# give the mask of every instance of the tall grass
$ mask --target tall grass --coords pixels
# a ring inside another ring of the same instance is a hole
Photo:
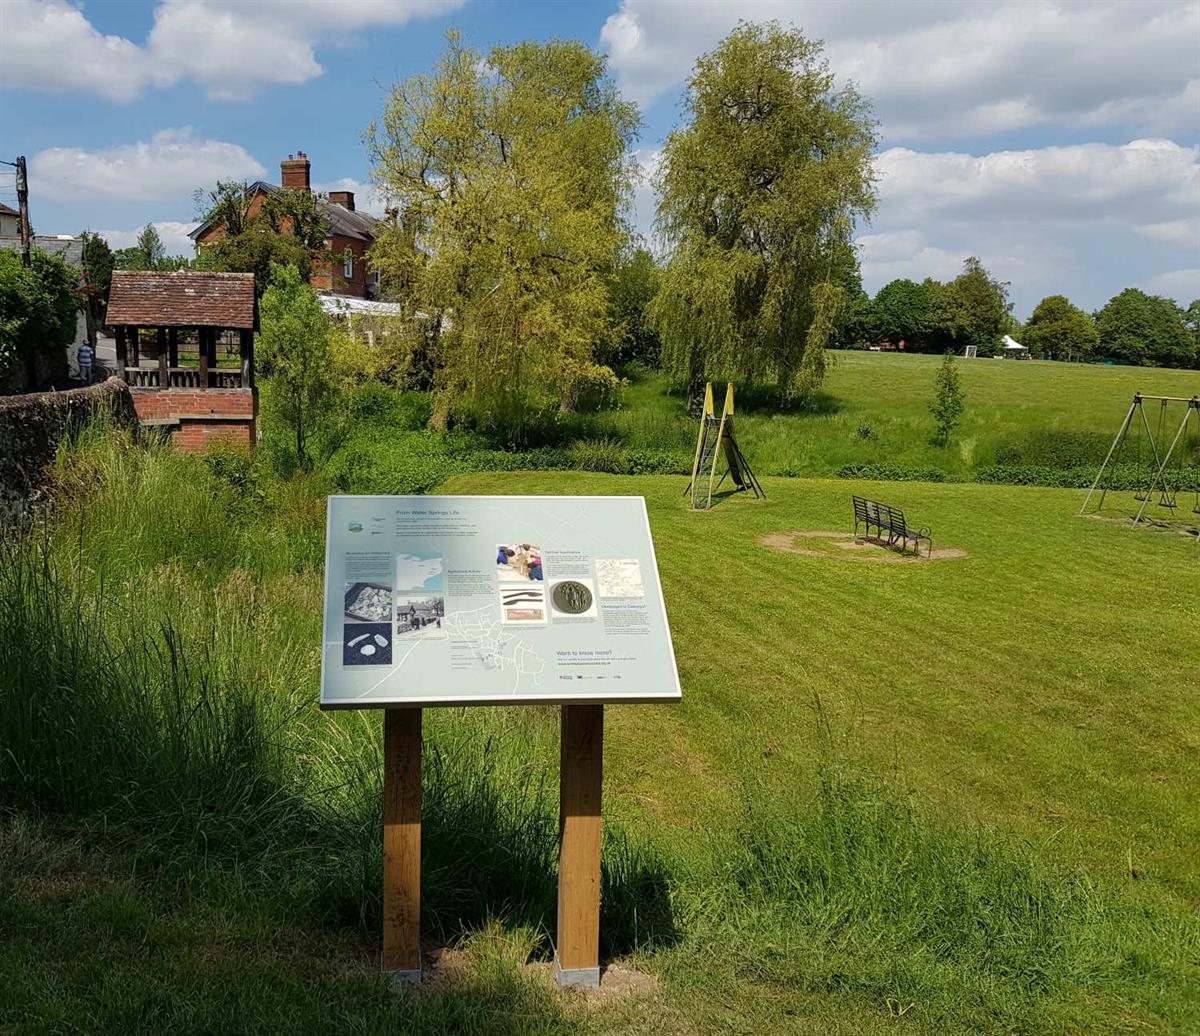
[[[332,930],[377,932],[381,911],[381,725],[378,713],[320,713],[315,707],[319,661],[321,484],[246,474],[234,461],[183,457],[158,444],[140,446],[111,433],[94,433],[67,447],[60,458],[56,509],[40,526],[0,538],[0,808],[66,820],[90,840],[131,856],[145,879],[270,918]],[[606,955],[631,952],[668,978],[668,994],[690,1017],[713,1020],[728,1000],[770,1029],[796,997],[824,997],[872,1012],[916,1003],[926,1031],[1103,1029],[1112,1010],[1164,1027],[1200,1018],[1194,984],[1200,939],[1194,920],[1148,907],[1052,866],[1038,850],[988,833],[951,827],[883,787],[831,768],[789,786],[752,789],[733,825],[688,832],[606,823],[602,928]],[[544,954],[553,931],[557,833],[555,711],[430,710],[424,755],[423,902],[426,933],[440,939],[483,938],[497,919]],[[609,797],[610,819],[623,813],[620,795]]]

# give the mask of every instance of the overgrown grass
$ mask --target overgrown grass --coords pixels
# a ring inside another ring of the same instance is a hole
[[[759,476],[814,477],[846,472],[848,477],[1031,484],[1070,487],[1091,484],[1135,391],[1190,397],[1200,391],[1200,372],[1084,365],[1036,361],[964,360],[959,367],[968,407],[948,446],[934,445],[928,408],[938,356],[836,352],[825,387],[815,399],[782,406],[768,390],[738,393],[736,424],[742,447]],[[677,474],[691,471],[698,423],[663,375],[638,367],[612,408],[565,414],[550,410],[526,422],[518,439],[493,430],[440,435],[424,430],[429,414],[428,396],[367,384],[350,395],[323,438],[331,479],[344,491],[375,493],[427,492],[451,475],[473,471],[575,470],[620,474]],[[1135,435],[1123,458],[1123,484],[1143,484],[1151,474],[1151,448],[1143,442],[1139,461]],[[1200,475],[1200,433],[1182,442],[1177,458],[1189,468],[1176,478],[1193,489]],[[266,423],[266,441],[278,471],[292,471],[290,436]]]
[[[9,813],[0,853],[0,981],[16,994],[0,1001],[0,1024],[52,1028],[72,1011],[84,1029],[297,1028],[422,1032],[741,1031],[884,1032],[900,1013],[915,1032],[1183,1030],[1198,1021],[1196,920],[1167,897],[1137,897],[1067,857],[861,774],[862,754],[846,751],[830,720],[784,693],[795,674],[784,630],[806,626],[778,597],[795,575],[752,543],[756,530],[809,522],[823,504],[790,500],[776,482],[764,508],[686,515],[674,480],[615,480],[602,476],[471,476],[462,489],[546,490],[648,491],[687,695],[684,707],[613,709],[608,746],[603,930],[608,954],[627,954],[663,979],[662,989],[634,1007],[585,1012],[522,975],[518,963],[547,953],[554,933],[557,719],[554,709],[430,710],[426,725],[423,886],[426,933],[465,945],[475,969],[458,983],[424,998],[390,992],[373,971],[381,873],[379,714],[316,710],[323,490],[319,476],[283,480],[229,455],[196,459],[95,431],[61,454],[56,510],[41,527],[3,539],[0,577],[0,807]],[[808,760],[778,742],[806,724],[825,748]],[[806,585],[846,574],[845,562],[806,559]],[[750,626],[721,618],[719,644],[710,635],[735,586]],[[862,641],[845,646],[869,667],[878,661]],[[832,652],[821,662],[868,679]],[[716,661],[737,638],[737,666]],[[694,550],[699,522],[711,550]],[[1148,555],[1165,559],[1174,545],[1158,544]],[[917,680],[936,699],[937,676]],[[765,750],[760,717],[773,715]]]

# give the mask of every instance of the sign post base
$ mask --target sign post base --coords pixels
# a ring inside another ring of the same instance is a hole
[[[603,705],[562,705],[561,710],[560,773],[560,855],[555,974],[559,986],[598,986],[600,982],[599,949],[601,855],[601,804],[603,761]]]
[[[422,975],[420,932],[420,887],[422,710],[418,708],[384,710],[384,823],[383,938],[383,971],[402,981],[420,983]]]

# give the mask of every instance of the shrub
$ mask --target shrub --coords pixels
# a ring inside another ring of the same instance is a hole
[[[1100,467],[1113,440],[1107,434],[1044,429],[1032,431],[1000,448],[996,455],[996,464],[1002,466],[1039,466],[1057,468]]]
[[[1080,467],[1058,468],[1041,465],[993,465],[977,471],[974,481],[984,483],[1085,489],[1092,485],[1099,470],[1098,466],[1087,468]],[[1113,465],[1105,473],[1105,485],[1109,490],[1132,491],[1147,488],[1152,476],[1151,470],[1145,465]],[[1164,475],[1168,486],[1176,491],[1187,492],[1200,491],[1200,468],[1171,469]]]
[[[884,463],[857,463],[845,465],[837,471],[837,478],[848,479],[886,481],[910,481],[943,482],[947,481],[946,473],[940,469],[931,467],[907,467]]]

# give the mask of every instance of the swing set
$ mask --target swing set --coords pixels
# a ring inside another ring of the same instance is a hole
[[[1184,463],[1191,435],[1200,438],[1200,397],[1169,397],[1136,393],[1116,437],[1079,511],[1080,515],[1097,514],[1103,509],[1106,495],[1117,488],[1114,484],[1118,470],[1128,470],[1130,462],[1139,479],[1133,495],[1139,505],[1132,521],[1132,525],[1149,524],[1164,525],[1181,519],[1187,521],[1187,490],[1183,488],[1185,473],[1194,473],[1195,499],[1190,513],[1200,515],[1200,469]],[[1168,439],[1173,422],[1168,423],[1167,414],[1171,404],[1186,404],[1173,438]],[[1147,509],[1152,502],[1171,513],[1161,518],[1146,515]],[[1147,412],[1147,404],[1156,404],[1158,413],[1153,427]],[[1134,455],[1131,462],[1126,459],[1132,437]],[[1096,507],[1088,510],[1098,491]]]

